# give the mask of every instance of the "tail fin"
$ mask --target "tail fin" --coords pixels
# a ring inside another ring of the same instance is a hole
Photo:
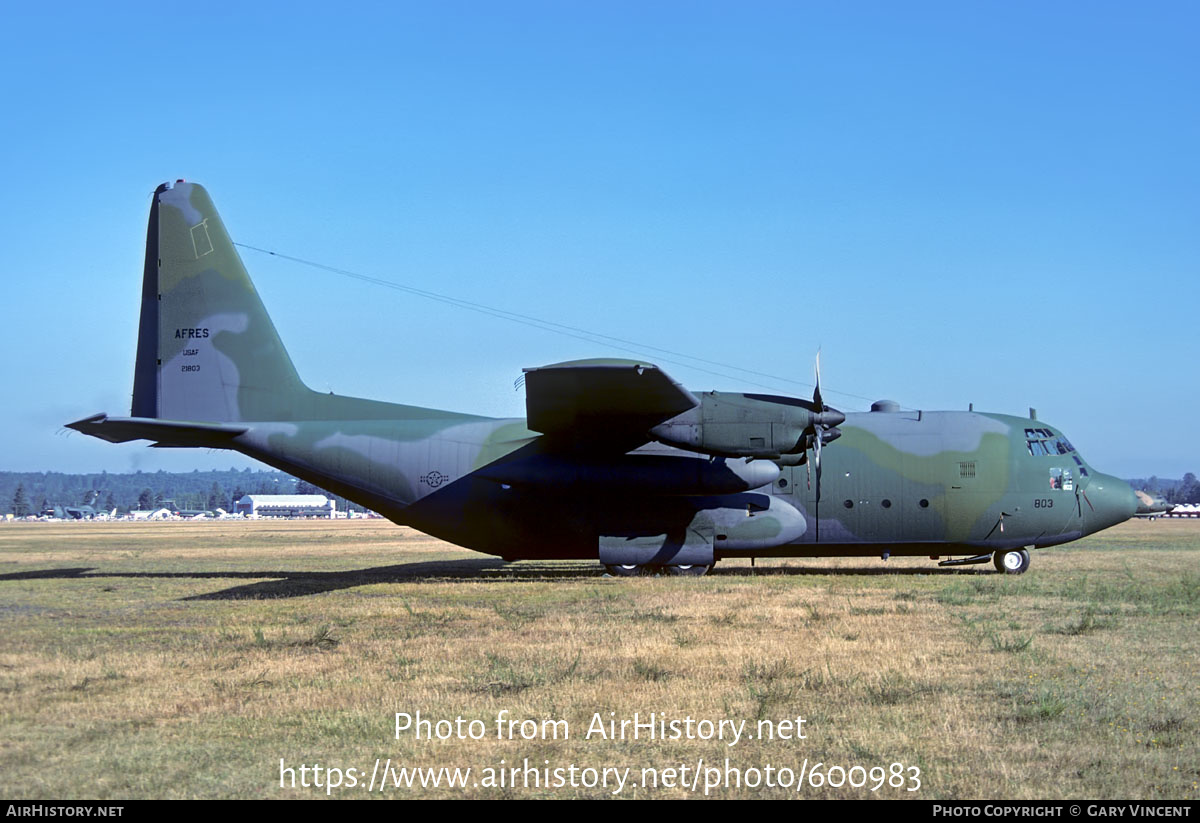
[[[229,422],[296,419],[311,402],[313,393],[302,383],[275,329],[207,192],[199,185],[179,181],[172,187],[165,183],[156,189],[149,219],[132,411],[134,418],[157,418],[180,421]]]

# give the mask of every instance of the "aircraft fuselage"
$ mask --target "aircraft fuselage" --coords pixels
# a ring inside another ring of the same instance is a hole
[[[527,429],[523,419],[320,421],[255,424],[234,442],[239,450],[374,508],[389,518],[474,550],[511,558],[594,558],[602,534],[654,534],[672,523],[689,524],[700,510],[719,515],[713,545],[716,556],[946,555],[1065,543],[1127,519],[1134,503],[1128,484],[1090,468],[1059,430],[1033,419],[971,411],[847,413],[840,439],[824,448],[820,497],[809,465],[775,467],[765,461],[751,461],[772,470],[744,481],[744,486],[770,476],[770,482],[741,490],[681,486],[680,478],[728,461],[648,443],[618,459],[579,457],[567,467],[540,448],[542,436]],[[664,457],[682,467],[658,479]]]

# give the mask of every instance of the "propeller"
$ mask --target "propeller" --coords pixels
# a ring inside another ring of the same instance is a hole
[[[824,404],[821,392],[820,369],[820,351],[818,350],[815,362],[815,384],[813,398],[814,411],[811,424],[806,434],[813,452],[813,459],[809,461],[808,486],[812,489],[812,474],[815,467],[816,481],[816,502],[820,503],[821,493],[821,454],[822,446],[838,438],[841,432],[835,427],[846,419],[844,414]]]

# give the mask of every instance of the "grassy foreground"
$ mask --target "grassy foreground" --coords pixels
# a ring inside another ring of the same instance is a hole
[[[704,790],[643,786],[641,768],[706,767],[801,769],[801,765],[920,768],[921,789],[812,786],[791,789],[724,785],[709,792],[718,797],[1122,798],[1195,799],[1200,769],[1200,572],[1200,521],[1132,522],[1066,547],[1035,553],[1029,574],[1006,578],[985,565],[947,571],[926,560],[803,560],[725,563],[706,578],[607,579],[594,564],[521,562],[510,566],[383,522],[0,524],[0,796],[29,798],[238,797],[324,797],[327,789],[280,787],[280,764],[362,769],[359,786],[333,788],[333,797],[363,797],[377,757],[397,766],[472,767],[476,784],[486,766],[632,768],[621,797],[687,797]],[[664,712],[669,719],[745,720],[750,733],[761,720],[805,719],[803,740],[608,740],[584,736],[595,712],[607,721]],[[608,786],[414,788],[390,786],[376,797],[612,797]],[[484,739],[429,741],[394,735],[394,714],[420,712],[423,719],[480,719]],[[497,740],[495,718],[504,709],[511,720],[567,720],[568,740]]]

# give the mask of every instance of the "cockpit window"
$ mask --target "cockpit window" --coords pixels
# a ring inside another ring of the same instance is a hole
[[[1040,428],[1026,428],[1025,433],[1028,451],[1031,456],[1054,456],[1072,454],[1075,450],[1071,443],[1064,437],[1056,435],[1048,429]]]
[[[1055,467],[1049,470],[1049,484],[1051,489],[1068,491],[1073,490],[1073,480],[1070,470]]]

